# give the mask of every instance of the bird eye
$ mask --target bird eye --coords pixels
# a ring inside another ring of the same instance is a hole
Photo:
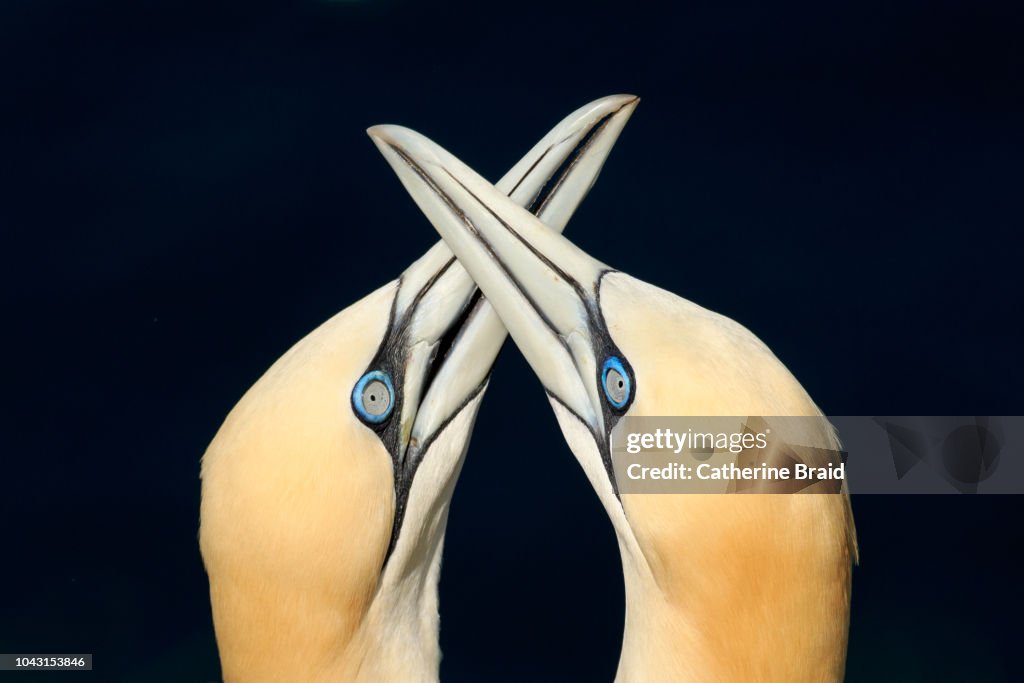
[[[357,413],[363,420],[375,424],[379,424],[388,418],[392,411],[394,400],[394,389],[390,378],[387,373],[375,370],[367,373],[357,382],[352,395],[352,403]]]
[[[631,390],[631,384],[628,374],[619,358],[612,356],[605,360],[602,371],[602,384],[606,397],[615,408],[623,408],[629,401]]]

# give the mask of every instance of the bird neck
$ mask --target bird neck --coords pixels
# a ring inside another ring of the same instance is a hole
[[[626,608],[622,647],[616,677],[616,682],[625,683],[634,681],[669,680],[682,682],[716,680],[734,680],[713,671],[706,657],[706,644],[702,642],[699,626],[687,611],[671,604],[665,597],[646,567],[623,554]]]
[[[849,614],[850,556],[847,550],[841,496],[821,495],[742,496],[687,496],[686,506],[698,508],[692,525],[683,525],[683,533],[667,545],[651,543],[651,529],[634,528],[635,537],[620,540],[626,595],[625,629],[617,679],[621,681],[648,680],[701,681],[713,680],[814,681],[842,681]],[[647,502],[664,510],[664,500]],[[645,503],[630,501],[635,512]]]
[[[345,652],[347,676],[343,680],[377,681],[384,680],[419,681],[437,681],[439,674],[440,652],[439,643],[438,583],[440,567],[441,547],[440,542],[431,549],[431,556],[425,562],[408,565],[401,563],[389,563],[382,576],[378,590],[357,635]]]
[[[406,523],[382,572],[376,592],[354,643],[346,652],[351,674],[343,680],[365,680],[436,681],[439,677],[440,650],[439,641],[438,581],[450,500],[462,463],[459,457],[452,464],[452,470],[444,473],[441,495],[435,496],[420,495],[422,487],[430,488],[432,477],[426,475],[414,482],[405,519]]]

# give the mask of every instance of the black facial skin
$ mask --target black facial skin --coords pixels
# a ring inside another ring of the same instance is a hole
[[[586,305],[588,329],[597,362],[594,380],[598,387],[598,395],[602,397],[601,404],[604,429],[599,432],[561,400],[558,396],[548,392],[548,396],[557,402],[576,417],[590,432],[596,443],[614,493],[619,499],[619,491],[615,477],[610,449],[610,435],[617,423],[631,406],[638,390],[635,373],[629,361],[612,339],[600,307],[601,282],[606,275],[617,271],[608,269],[601,272],[595,285],[595,295],[591,297],[584,295],[581,287],[572,278],[568,279]],[[624,405],[620,407],[615,406],[606,398],[602,382],[602,368],[604,360],[611,356],[617,357],[621,363],[631,386],[631,390]]]
[[[389,316],[387,331],[376,353],[363,374],[375,370],[387,373],[391,378],[394,391],[392,410],[387,419],[377,423],[366,420],[353,404],[353,412],[366,426],[376,432],[392,459],[395,491],[395,511],[389,548],[385,556],[385,564],[393,551],[401,530],[412,482],[423,456],[433,441],[465,406],[477,396],[489,378],[489,372],[484,379],[440,426],[420,444],[402,450],[400,432],[408,349],[409,329],[415,310],[424,296],[455,261],[454,256],[424,284],[404,314],[400,318],[395,310],[404,279],[399,279]],[[425,396],[459,334],[478,309],[482,300],[477,290],[441,339],[427,367],[422,394]]]

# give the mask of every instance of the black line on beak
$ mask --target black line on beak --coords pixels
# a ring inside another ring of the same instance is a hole
[[[429,369],[424,379],[421,396],[426,397],[447,357],[461,333],[472,316],[478,308],[482,298],[482,293],[477,287],[464,308],[456,319],[449,327],[439,341],[434,356],[431,360]]]
[[[586,307],[590,307],[590,298],[578,281],[566,272],[532,244],[524,238],[507,222],[448,171],[444,169],[445,173],[490,214],[512,235],[532,253],[535,257],[546,265],[572,287]],[[515,281],[514,277],[491,247],[489,242],[473,226],[473,231],[486,246],[511,279]],[[556,330],[540,309],[534,306],[538,313],[552,330]],[[529,298],[528,294],[520,287],[516,286]]]
[[[527,209],[535,215],[539,215],[544,209],[550,199],[568,176],[584,153],[604,130],[607,124],[621,109],[621,107],[615,111],[603,117],[587,132],[537,194]]]
[[[436,183],[426,171],[400,149],[393,145],[389,145],[430,188],[435,194],[466,227],[486,250],[511,283],[520,293],[549,329],[564,348],[570,351],[554,325],[496,252],[491,244],[457,205]],[[478,203],[494,215],[486,205],[448,172],[449,177],[461,187]]]

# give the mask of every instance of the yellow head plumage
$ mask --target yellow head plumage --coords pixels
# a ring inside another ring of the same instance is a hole
[[[202,466],[201,548],[210,578],[214,618],[226,680],[237,680],[258,671],[265,680],[316,680],[324,672],[344,669],[346,657],[338,645],[350,643],[365,617],[377,585],[391,534],[395,503],[391,457],[375,433],[357,420],[348,419],[350,391],[377,350],[377,341],[383,338],[395,289],[393,282],[338,314],[294,346],[268,370],[232,410],[204,456]]]

